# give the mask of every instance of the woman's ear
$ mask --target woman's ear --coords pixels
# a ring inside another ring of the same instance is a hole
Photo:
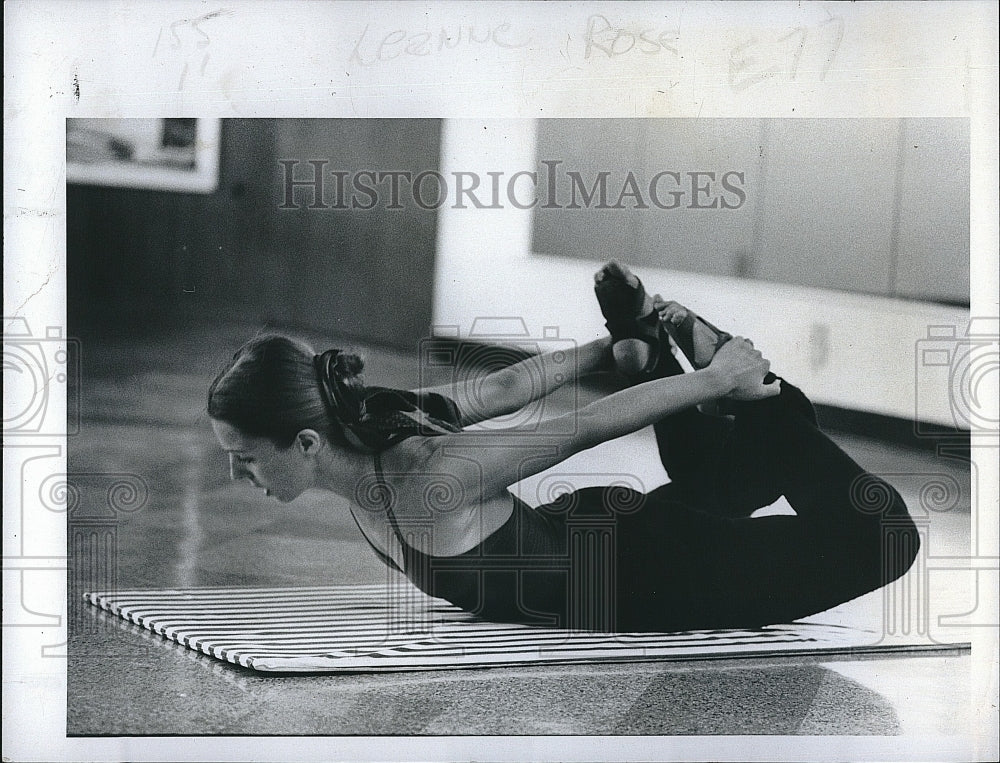
[[[322,438],[314,429],[303,429],[296,436],[295,443],[296,447],[305,455],[312,455],[319,451],[322,445]]]

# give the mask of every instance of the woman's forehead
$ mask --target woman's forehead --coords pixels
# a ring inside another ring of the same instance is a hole
[[[213,419],[212,424],[213,429],[218,440],[223,449],[229,451],[244,451],[253,448],[257,443],[260,438],[252,437],[245,434],[229,423]]]

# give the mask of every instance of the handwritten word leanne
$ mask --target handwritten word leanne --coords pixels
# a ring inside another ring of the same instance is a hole
[[[514,49],[527,46],[531,42],[512,33],[510,23],[504,22],[493,26],[457,25],[453,27],[443,27],[434,32],[426,31],[411,33],[403,29],[398,29],[384,33],[369,33],[369,25],[366,25],[357,41],[348,62],[368,66],[406,56],[421,57],[435,55],[447,50],[480,46],[493,46],[506,49]]]
[[[635,52],[650,55],[657,55],[666,52],[677,55],[677,33],[666,30],[657,31],[649,28],[634,31],[624,27],[615,27],[604,15],[593,15],[588,18],[584,41],[585,45],[584,58],[589,60],[594,52],[603,53],[608,59]]]

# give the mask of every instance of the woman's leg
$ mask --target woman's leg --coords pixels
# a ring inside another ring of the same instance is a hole
[[[661,461],[674,484],[676,494],[702,510],[728,517],[744,517],[777,500],[783,493],[767,466],[767,459],[762,459],[756,438],[738,418],[707,414],[692,408],[663,419],[654,426]],[[657,301],[661,316],[676,323],[687,322],[690,334],[679,348],[698,367],[707,366],[721,342],[720,335],[731,336],[703,321],[678,303]],[[817,422],[813,406],[801,391],[789,386],[786,396],[814,426]],[[673,354],[664,353],[665,358],[655,368],[656,377],[684,373]]]
[[[781,492],[768,470],[761,468],[754,439],[734,417],[706,414],[693,407],[665,418],[655,424],[654,429],[660,459],[673,484],[672,490],[678,498],[705,511],[727,517],[747,517],[757,509],[771,504],[781,496]],[[668,376],[683,373],[683,369],[672,354],[657,364],[657,376]],[[811,404],[802,396],[804,408],[814,423],[815,419]]]
[[[747,451],[739,446],[740,439],[735,421],[729,417],[706,414],[693,407],[665,418],[655,424],[654,429],[660,459],[673,484],[672,490],[679,499],[711,513],[732,517],[748,516],[755,510],[776,500],[779,494],[769,485],[756,486],[761,480],[760,473],[749,467],[738,455]],[[722,489],[723,483],[741,485],[741,490]],[[677,361],[671,358],[672,364],[678,374],[683,372]]]
[[[773,460],[762,446],[758,428],[747,415],[720,416],[705,414],[693,408],[661,420],[654,427],[660,457],[678,492],[688,502],[705,511],[728,517],[746,517],[758,509],[771,504],[785,493],[780,473],[775,473]],[[814,427],[818,426],[815,412],[811,403],[799,389],[781,379],[785,404],[791,406]],[[729,410],[735,413],[739,406],[729,403]]]
[[[642,513],[620,520],[619,589],[620,629],[674,629],[753,626],[789,621],[818,612],[883,586],[907,572],[919,548],[919,536],[900,496],[890,485],[868,473],[819,430],[803,409],[801,392],[782,381],[782,392],[778,397],[736,405],[735,433],[741,449],[753,449],[758,467],[796,510],[796,516],[728,519],[691,507],[671,484],[651,493]]]
[[[814,409],[803,393],[781,379],[781,395],[765,400],[733,404],[733,419],[708,416],[693,408],[664,419],[654,427],[661,458],[673,482],[647,495],[641,512],[617,516],[616,559],[617,617],[621,630],[732,627],[790,621],[831,607],[885,585],[905,573],[919,550],[919,536],[900,496],[890,485],[866,472],[818,429]],[[695,365],[707,366],[718,343],[710,324],[688,321],[685,353]],[[747,515],[784,495],[797,514],[753,519]],[[661,351],[655,375],[669,375],[683,372],[676,360]],[[677,303],[662,304],[679,326],[688,312]]]

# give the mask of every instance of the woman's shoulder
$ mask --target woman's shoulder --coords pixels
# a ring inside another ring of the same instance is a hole
[[[443,457],[438,445],[439,437],[412,436],[378,454],[377,462],[381,471],[380,479],[390,497],[395,518],[404,522],[430,521],[440,531],[446,531],[444,538],[463,533],[477,503],[475,491],[469,489],[467,476],[448,459]]]
[[[388,474],[401,476],[412,473],[417,473],[422,469],[427,467],[434,451],[434,437],[427,437],[413,434],[381,451],[376,455],[376,459],[382,470]]]
[[[437,424],[438,428],[443,424],[448,430],[461,428],[461,411],[457,403],[451,398],[439,392],[428,389],[406,390],[373,386],[366,389],[365,404],[368,412],[376,416],[391,416],[399,412],[410,414],[418,412],[422,415],[417,419],[426,419]]]

